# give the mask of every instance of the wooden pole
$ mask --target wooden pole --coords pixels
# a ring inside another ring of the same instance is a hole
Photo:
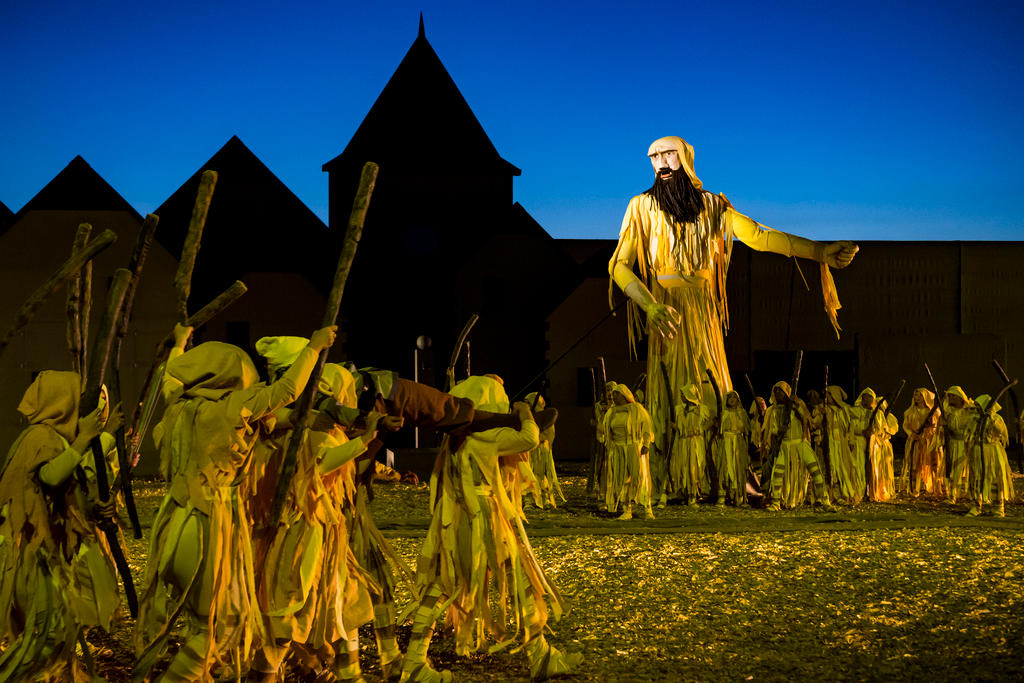
[[[379,169],[376,163],[368,162],[363,167],[359,185],[350,215],[347,230],[322,321],[321,327],[327,327],[335,324],[348,275],[361,237],[366,214]],[[307,426],[308,416],[325,362],[328,350],[320,352],[318,361],[298,401],[293,433],[283,460],[271,508],[270,529],[274,529],[279,521],[285,498],[296,469],[297,452]]]
[[[112,282],[90,362],[85,390],[80,404],[80,415],[84,416],[94,411],[97,407],[126,292],[132,276],[131,270],[121,268],[116,271]],[[138,612],[138,602],[130,569],[123,552],[115,519],[102,521],[100,526],[106,537],[118,572],[121,577],[131,616],[136,617]],[[98,494],[101,500],[106,501],[110,498],[106,459],[98,435],[91,443]]]
[[[162,366],[167,357],[169,349],[173,346],[173,333],[169,333],[157,346],[154,361],[147,376],[147,380],[141,390],[131,421],[133,437],[130,452],[132,460],[141,448],[141,439],[148,426],[147,412],[150,417],[156,404],[156,388],[154,384],[157,377],[162,377],[163,371]],[[197,328],[202,327],[244,294],[248,290],[242,281],[236,281],[227,289],[185,321],[185,325]]]
[[[205,170],[202,174],[185,241],[182,250],[178,268],[174,280],[174,284],[178,295],[177,302],[179,322],[183,323],[188,319],[187,308],[187,302],[190,294],[192,275],[213,193],[218,177],[217,171]]]
[[[84,377],[85,367],[83,360],[83,345],[81,321],[82,292],[81,287],[81,271],[77,271],[69,280],[67,286],[66,306],[67,318],[67,339],[72,361],[72,369],[80,375]],[[91,224],[83,223],[78,226],[72,248],[71,255],[73,257],[84,249],[92,229]]]
[[[122,401],[119,367],[122,346],[127,333],[138,283],[159,219],[155,214],[149,214],[143,222],[128,267],[131,277],[127,286],[121,313],[117,322],[110,369],[110,379],[108,386],[111,405],[119,405]],[[123,424],[115,434],[115,438],[120,470],[119,478],[121,491],[132,527],[134,539],[142,539],[141,527],[131,485],[130,464],[126,442],[126,430]]]
[[[188,325],[187,303],[191,292],[191,281],[205,223],[218,177],[217,171],[205,170],[201,176],[196,198],[173,282],[177,295],[176,310],[179,323]],[[133,441],[132,446],[132,459],[141,447],[142,432],[139,428],[143,419],[147,422],[155,407],[158,389],[163,376],[164,364],[170,344],[174,342],[172,332],[157,350],[155,361],[139,396],[132,418]]]

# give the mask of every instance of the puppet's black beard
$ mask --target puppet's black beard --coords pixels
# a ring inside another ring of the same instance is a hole
[[[701,195],[702,191],[695,187],[684,169],[681,168],[671,172],[671,177],[664,180],[659,176],[668,169],[660,169],[656,175],[654,185],[644,193],[653,198],[661,210],[670,215],[677,224],[694,223],[704,207]]]

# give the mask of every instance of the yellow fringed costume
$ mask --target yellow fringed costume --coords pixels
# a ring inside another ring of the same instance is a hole
[[[786,490],[783,484],[784,479],[796,480],[791,473],[795,466],[801,474],[799,482],[809,473],[816,498],[826,508],[831,507],[823,476],[810,444],[807,426],[808,414],[806,405],[797,397],[792,396],[792,390],[788,382],[780,381],[774,385],[770,404],[765,415],[762,438],[763,442],[771,444],[775,436],[780,434],[781,442],[772,468],[771,483],[772,509],[779,509],[784,501],[788,507],[795,507],[803,503],[803,487]],[[794,404],[786,433],[781,433],[788,405],[776,398],[780,390]]]
[[[827,430],[828,454],[834,484],[833,495],[852,505],[858,503],[863,499],[865,488],[863,459],[857,457],[850,443],[851,417],[851,407],[845,403],[847,395],[841,387],[832,385],[826,389],[824,422]]]
[[[917,496],[923,488],[926,493],[941,495],[944,487],[944,474],[942,446],[939,436],[938,423],[941,416],[941,409],[931,410],[936,399],[934,393],[924,388],[917,388],[914,393],[912,405],[904,412],[902,427],[907,436],[904,458],[901,473],[901,480],[906,486],[908,491]],[[925,418],[929,418],[926,425]]]
[[[500,456],[524,452],[538,445],[539,432],[526,404],[515,404],[521,423],[519,430],[503,427],[471,434],[461,439],[453,436],[440,451],[431,484],[430,503],[433,517],[418,558],[417,578],[420,600],[408,610],[414,613],[413,627],[402,676],[403,681],[450,681],[450,672],[436,673],[425,660],[435,620],[446,610],[448,622],[455,628],[456,652],[465,655],[481,647],[485,633],[499,640],[492,652],[521,641],[530,656],[532,674],[537,677],[569,670],[579,660],[548,645],[542,633],[550,610],[557,619],[564,609],[561,595],[549,580],[533,552],[522,523],[504,487],[500,470]],[[490,377],[473,376],[454,387],[451,394],[471,399],[477,408],[498,412],[508,412],[508,400],[501,383]],[[511,619],[516,633],[506,631]]]
[[[0,681],[92,681],[75,656],[76,645],[90,626],[108,629],[119,602],[116,572],[108,544],[92,513],[95,497],[90,494],[83,467],[93,467],[92,453],[83,453],[87,440],[73,448],[79,433],[80,376],[73,372],[42,371],[25,393],[17,409],[30,423],[13,444],[4,460],[0,480],[0,638],[5,648],[0,656]]]
[[[618,245],[609,265],[609,299],[613,282],[630,298],[627,319],[631,349],[635,347],[641,328],[639,310],[647,314],[648,352],[646,405],[655,425],[656,443],[663,443],[664,430],[679,391],[691,382],[699,387],[710,369],[723,393],[732,388],[723,340],[729,324],[726,294],[726,279],[734,237],[756,250],[819,261],[826,312],[838,335],[837,311],[841,308],[828,264],[844,268],[856,252],[856,245],[841,242],[828,246],[763,226],[735,210],[724,196],[705,191],[694,170],[692,146],[681,138],[672,136],[655,141],[648,152],[657,173],[661,157],[669,154],[675,161],[665,162],[675,170],[683,170],[699,193],[704,206],[695,222],[681,225],[668,215],[650,194],[637,195],[629,203],[622,222]],[[664,316],[667,307],[678,314],[678,330],[671,339],[652,328],[652,316]],[[665,490],[667,454],[660,454],[653,464],[655,493],[659,494]],[[664,387],[666,375],[671,386]]]
[[[746,491],[747,471],[749,463],[749,437],[751,429],[749,418],[742,406],[738,392],[732,390],[726,395],[719,430],[719,439],[715,440],[715,458],[719,482],[719,505],[725,504],[727,494],[732,500],[734,505],[745,506],[747,501]]]
[[[529,465],[537,485],[532,489],[534,504],[539,508],[543,508],[546,503],[553,508],[557,507],[555,498],[556,494],[564,504],[566,499],[561,489],[557,474],[553,457],[553,443],[555,436],[555,426],[553,424],[540,432],[539,445],[529,452]],[[538,397],[533,391],[523,399],[532,407],[536,399],[536,410],[542,410],[547,406],[543,396]]]
[[[369,594],[370,584],[351,550],[349,518],[354,511],[356,458],[364,453],[375,432],[350,441],[341,426],[323,412],[311,411],[307,428],[297,451],[296,467],[279,522],[270,530],[270,509],[284,455],[294,434],[294,412],[284,407],[260,422],[264,435],[256,446],[245,495],[256,528],[262,531],[256,548],[258,583],[258,595],[266,629],[266,640],[252,667],[270,679],[279,669],[290,647],[303,667],[327,675],[321,661],[333,655],[336,680],[357,680],[360,675],[357,627],[373,618]],[[292,366],[309,341],[302,337],[264,337],[256,342],[256,351],[266,359],[270,377],[278,377]],[[318,396],[355,404],[354,383],[350,372],[336,364],[326,363],[319,378]]]
[[[609,392],[613,398],[613,404],[605,414],[598,431],[598,440],[605,445],[607,466],[605,506],[608,512],[616,512],[620,505],[624,508],[622,519],[632,518],[632,504],[636,503],[644,507],[647,515],[653,517],[651,509],[651,479],[649,459],[650,445],[653,439],[653,428],[650,417],[642,405],[637,403],[630,389],[624,385],[616,383]]]
[[[886,501],[892,496],[891,460],[887,475],[883,443],[887,425],[884,415],[884,406],[875,411],[878,400],[874,391],[869,387],[862,390],[856,402],[850,409],[851,422],[850,435],[851,453],[856,467],[864,471],[865,498],[875,501]]]
[[[969,426],[968,438],[970,463],[970,486],[974,503],[967,514],[972,515],[979,515],[986,503],[996,505],[995,511],[998,516],[1004,516],[1004,504],[1006,500],[1012,500],[1014,493],[1011,470],[1005,448],[1008,443],[1008,431],[1004,421],[998,413],[1002,406],[998,403],[990,406],[993,398],[985,393],[975,399],[975,415]],[[984,423],[984,430],[979,439],[978,425],[983,413],[990,413]]]
[[[316,362],[318,349],[307,346],[289,370],[270,386],[259,385],[256,369],[245,352],[232,345],[209,341],[168,360],[163,389],[167,408],[153,435],[161,453],[161,469],[170,487],[156,515],[140,600],[140,613],[133,637],[138,659],[133,675],[136,680],[148,677],[177,619],[184,618],[184,640],[162,680],[211,680],[211,668],[230,664],[242,669],[248,665],[254,640],[264,636],[255,591],[251,529],[245,502],[239,498],[239,485],[247,474],[261,419],[298,398]]]
[[[944,395],[941,411],[941,422],[945,448],[948,452],[946,459],[948,463],[948,502],[956,503],[960,491],[967,491],[969,478],[969,460],[966,447],[970,426],[973,422],[973,402],[960,386],[955,385],[947,389]],[[961,404],[955,408],[950,402],[951,397],[959,398]]]
[[[694,506],[701,493],[710,491],[710,482],[707,476],[707,441],[706,432],[710,428],[713,417],[710,409],[700,401],[699,388],[693,384],[688,384],[680,391],[681,401],[675,406],[674,417],[674,425],[675,433],[669,465],[669,482],[667,495],[686,496],[689,505]]]

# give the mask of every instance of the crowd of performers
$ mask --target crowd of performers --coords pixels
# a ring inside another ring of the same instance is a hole
[[[161,386],[166,410],[152,433],[168,489],[154,520],[132,636],[135,680],[200,681],[228,678],[277,682],[290,669],[313,681],[362,681],[357,628],[371,623],[385,680],[447,681],[452,673],[433,669],[426,655],[437,623],[452,626],[458,655],[482,649],[524,651],[535,680],[571,671],[583,657],[551,646],[543,633],[549,617],[563,614],[563,599],[535,556],[524,531],[520,495],[531,489],[539,506],[559,495],[550,448],[555,413],[536,399],[511,405],[498,376],[472,376],[443,392],[370,367],[355,371],[328,362],[319,377],[313,408],[301,422],[295,404],[314,372],[319,354],[333,344],[336,328],[319,329],[309,337],[262,338],[256,348],[268,365],[266,382],[243,349],[213,340],[186,350],[192,329],[178,325]],[[18,408],[29,424],[8,453],[0,480],[0,629],[0,680],[95,681],[86,630],[96,626],[109,630],[119,608],[115,551],[103,529],[116,528],[114,503],[98,496],[90,441],[99,436],[105,452],[114,449],[110,434],[125,422],[120,406],[105,406],[79,417],[81,378],[76,372],[44,371],[35,377]],[[368,509],[381,433],[414,426],[434,428],[444,436],[430,485],[431,522],[413,571],[401,560],[378,530]],[[406,582],[414,599],[399,614],[394,593],[399,581]],[[412,622],[411,637],[404,653],[398,646],[395,625]],[[290,447],[298,448],[291,479],[282,475]],[[533,458],[544,485],[529,475]]]
[[[851,404],[843,388],[829,385],[823,395],[811,389],[804,399],[793,396],[788,381],[775,383],[768,403],[760,396],[745,410],[737,390],[726,393],[720,415],[700,398],[700,387],[692,383],[681,389],[670,423],[660,443],[648,412],[626,385],[608,381],[604,399],[595,404],[599,499],[607,511],[631,520],[633,504],[642,507],[648,519],[654,519],[652,504],[662,509],[673,498],[694,507],[701,500],[744,507],[755,502],[775,511],[811,503],[831,512],[834,503],[885,502],[894,500],[899,491],[915,498],[923,494],[955,504],[968,502],[967,515],[978,516],[988,504],[997,516],[1004,516],[1004,504],[1015,496],[1007,453],[1009,434],[998,405],[988,393],[971,399],[960,386],[950,386],[938,401],[933,391],[918,387],[901,421],[892,411],[888,400],[865,387]],[[907,435],[900,471],[896,473],[892,437],[902,430]],[[1024,411],[1017,422],[1024,424]]]
[[[199,681],[232,676],[261,681],[281,680],[288,669],[318,681],[361,681],[358,628],[372,623],[382,673],[387,680],[444,681],[452,674],[434,669],[426,655],[437,623],[453,628],[456,652],[524,650],[534,680],[571,672],[582,657],[550,646],[543,632],[549,616],[561,617],[565,603],[534,554],[524,529],[523,500],[542,508],[563,501],[552,454],[555,414],[535,393],[511,406],[499,376],[471,376],[445,393],[378,369],[323,365],[311,413],[301,422],[294,405],[314,373],[319,353],[333,345],[335,328],[319,329],[309,337],[264,337],[255,347],[267,365],[264,382],[247,352],[224,342],[207,342],[186,350],[192,329],[179,325],[161,384],[165,412],[152,433],[168,489],[154,520],[133,635],[135,680]],[[893,500],[898,492],[970,501],[969,515],[981,514],[987,504],[999,516],[1013,495],[1006,424],[989,394],[972,399],[957,385],[939,397],[920,387],[900,422],[886,399],[865,388],[851,405],[838,385],[797,398],[786,381],[776,383],[767,402],[758,397],[746,410],[737,391],[726,392],[719,412],[706,405],[696,383],[681,388],[665,438],[659,441],[650,415],[626,385],[608,382],[594,419],[602,453],[598,495],[604,510],[630,520],[636,504],[648,519],[671,500],[785,508]],[[80,416],[81,377],[75,372],[44,371],[27,388],[18,409],[29,423],[5,458],[0,479],[0,623],[3,629],[0,680],[93,680],[86,631],[95,625],[108,630],[119,609],[117,572],[108,529],[116,528],[114,503],[99,496],[90,442],[98,437],[114,477],[113,432],[125,422],[121,408],[102,401],[94,412]],[[406,566],[379,532],[368,509],[382,432],[429,426],[444,435],[430,484],[431,521],[414,570]],[[896,473],[891,438],[902,428],[907,438],[901,471]],[[413,599],[400,610],[394,604],[397,582],[406,581]],[[411,622],[410,641],[402,653],[395,626]],[[297,454],[291,479],[281,476],[290,446]]]
[[[426,655],[437,622],[453,627],[457,654],[509,648],[526,653],[534,680],[573,671],[583,657],[551,647],[543,634],[549,616],[560,617],[565,603],[538,561],[525,534],[522,500],[542,508],[563,501],[552,457],[555,415],[536,394],[510,406],[500,377],[471,376],[445,393],[379,369],[318,365],[318,356],[334,343],[335,328],[318,329],[310,338],[266,337],[256,345],[268,368],[264,382],[247,352],[224,342],[207,342],[186,350],[192,328],[178,326],[160,387],[166,409],[153,434],[168,491],[156,515],[134,623],[135,680],[206,681],[221,678],[279,681],[287,668],[318,682],[362,680],[357,628],[371,623],[386,680],[445,682],[452,674],[433,669]],[[910,493],[970,498],[972,515],[990,504],[999,515],[1013,494],[1005,447],[1009,437],[996,400],[951,387],[941,399],[920,388],[901,423],[909,438],[900,476],[895,475],[890,439],[902,426],[885,401],[866,388],[850,406],[841,387],[801,400],[784,381],[747,411],[730,383],[724,345],[728,319],[725,283],[734,238],[755,249],[818,263],[826,312],[838,335],[839,300],[830,269],[849,267],[859,247],[846,241],[824,244],[763,226],[735,210],[725,196],[707,192],[694,171],[692,146],[677,136],[656,139],[647,152],[656,177],[653,187],[630,200],[610,267],[609,297],[616,286],[626,295],[630,347],[647,327],[647,408],[622,384],[610,383],[593,421],[603,450],[599,495],[605,510],[628,520],[637,504],[648,519],[671,499],[747,505],[752,491],[772,508],[891,500],[900,486]],[[109,464],[100,463],[125,419],[119,406],[92,406],[93,378],[85,402],[79,373],[46,370],[36,376],[17,407],[28,423],[0,467],[0,681],[75,681],[95,678],[85,631],[97,625],[108,630],[119,609],[116,573],[133,593],[111,500],[101,493]],[[430,524],[414,570],[405,566],[375,526],[368,507],[382,431],[428,426],[444,436],[430,481]],[[412,600],[400,612],[394,603],[397,581],[408,581]],[[293,405],[317,376],[312,411]],[[396,625],[411,622],[411,638],[403,654],[396,639]],[[709,410],[705,374],[721,407]]]

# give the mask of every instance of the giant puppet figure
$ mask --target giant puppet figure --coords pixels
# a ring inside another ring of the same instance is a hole
[[[637,308],[646,314],[648,336],[647,404],[655,427],[656,445],[661,443],[670,420],[671,398],[690,382],[702,387],[706,369],[711,371],[723,393],[732,389],[724,347],[724,334],[728,326],[725,282],[734,236],[755,250],[811,259],[820,263],[825,306],[838,335],[836,312],[840,306],[828,266],[842,268],[849,264],[859,248],[851,242],[821,243],[767,228],[735,210],[725,197],[704,190],[694,171],[692,146],[677,136],[657,139],[647,151],[656,174],[653,187],[630,201],[623,220],[618,246],[608,268],[613,280],[631,300],[627,317],[632,349],[641,328]],[[651,459],[656,494],[664,488],[665,470],[663,461],[658,467]]]

